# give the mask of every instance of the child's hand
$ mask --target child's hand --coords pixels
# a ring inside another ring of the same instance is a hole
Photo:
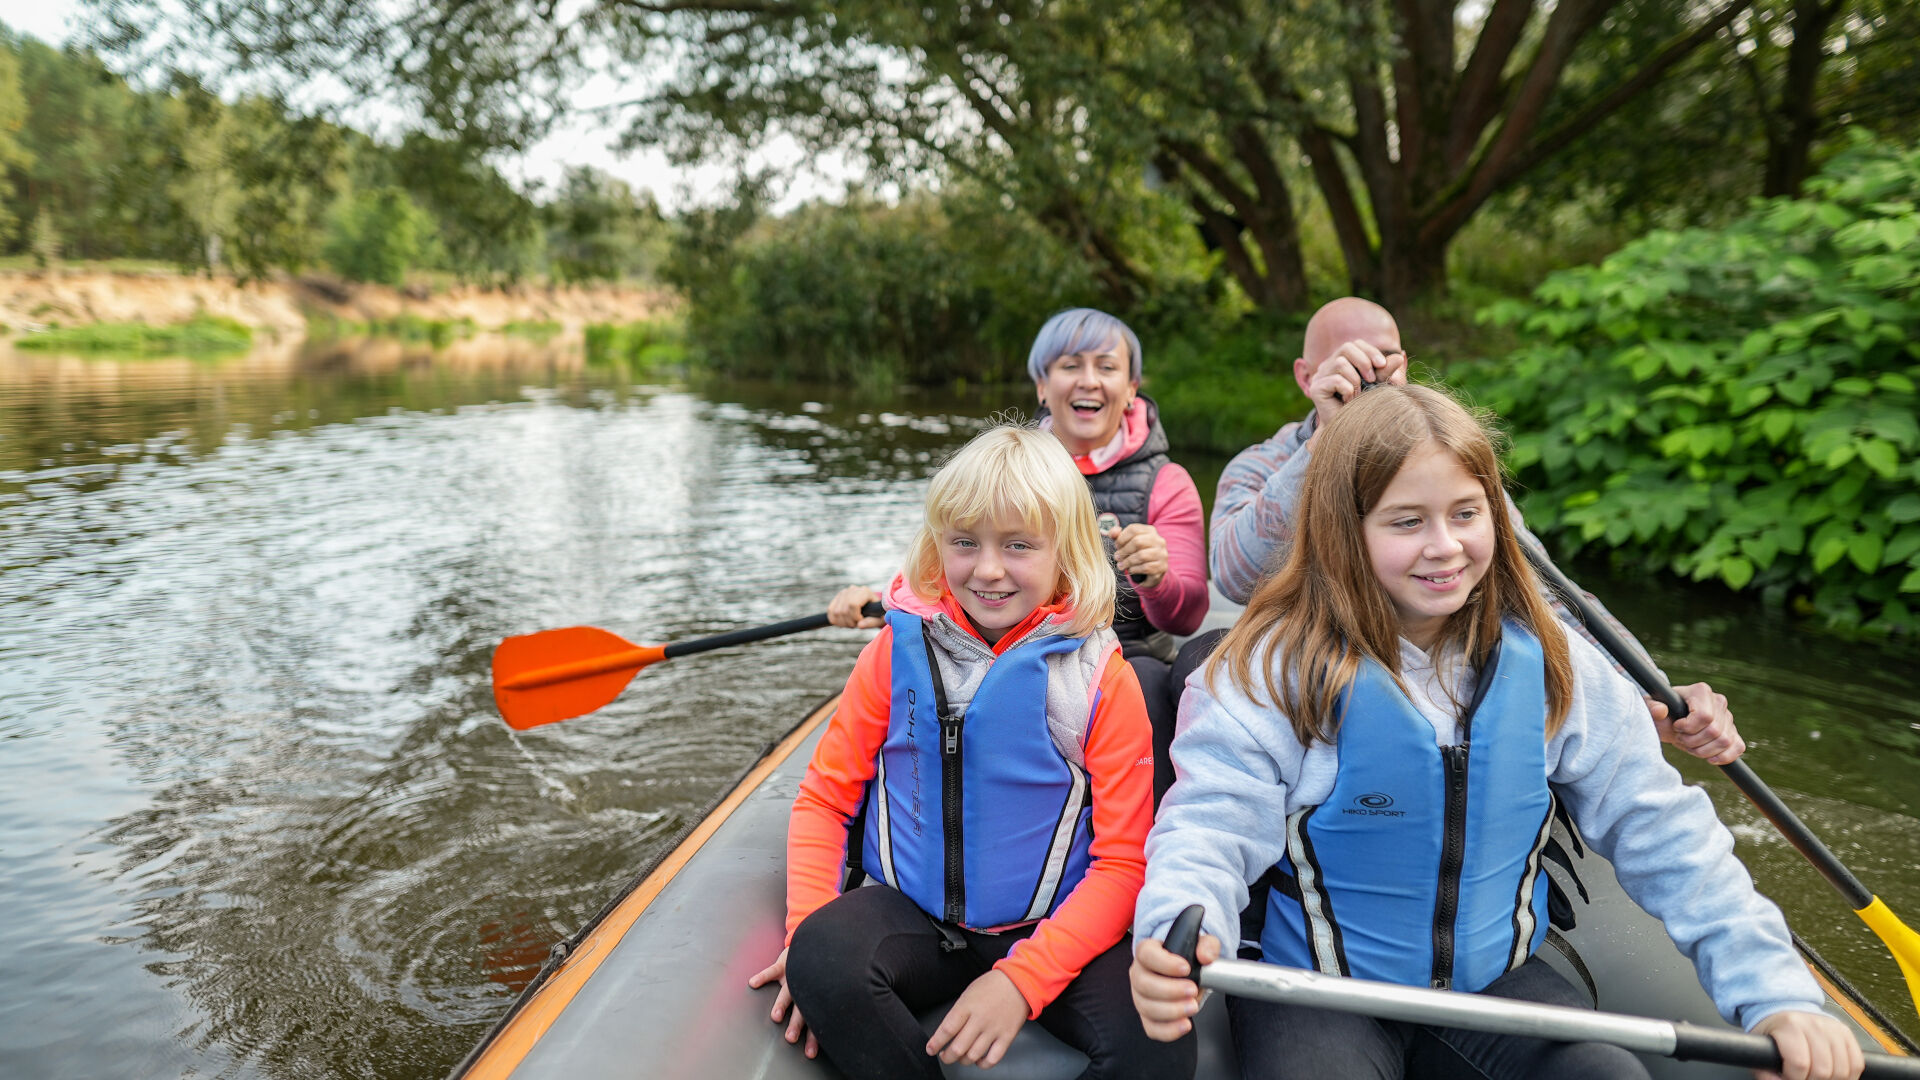
[[[1009,977],[994,968],[975,979],[955,1002],[926,1046],[926,1054],[939,1056],[944,1064],[963,1062],[988,1069],[999,1062],[1026,1019],[1029,1009],[1026,1000]]]
[[[1688,716],[1677,721],[1669,721],[1666,705],[1650,697],[1646,698],[1648,708],[1663,741],[1676,746],[1693,756],[1704,759],[1715,765],[1727,765],[1744,754],[1745,744],[1736,728],[1725,696],[1717,693],[1704,681],[1686,686],[1673,688],[1688,707]]]
[[[831,625],[849,628],[877,628],[884,625],[884,619],[864,616],[860,612],[866,604],[881,599],[869,588],[862,585],[853,585],[845,588],[831,600],[827,612]]]
[[[1117,569],[1137,579],[1136,584],[1142,588],[1152,588],[1159,585],[1169,569],[1167,546],[1165,540],[1152,525],[1137,523],[1107,534],[1115,541],[1114,558]]]
[[[799,1010],[794,1004],[785,980],[785,965],[788,953],[784,948],[774,962],[749,980],[749,988],[758,989],[774,981],[779,981],[779,989],[771,1014],[772,1021],[776,1023],[787,1021],[785,1039],[791,1044],[799,1043],[803,1034],[805,1038],[804,1051],[806,1058],[816,1058],[819,1051],[817,1039],[812,1031],[807,1028]]]
[[[1801,1011],[1781,1011],[1768,1016],[1752,1029],[1754,1033],[1767,1035],[1774,1039],[1783,1059],[1783,1066],[1779,1073],[1756,1070],[1754,1076],[1763,1080],[1855,1080],[1864,1070],[1863,1054],[1851,1032],[1840,1022],[1824,1014]]]
[[[1189,966],[1185,960],[1171,952],[1158,940],[1146,939],[1138,942],[1130,974],[1133,998],[1147,1034],[1157,1041],[1172,1042],[1193,1029],[1192,1017],[1200,1008],[1200,989],[1189,977]],[[1196,957],[1203,966],[1218,959],[1220,951],[1218,938],[1204,934],[1198,938]]]

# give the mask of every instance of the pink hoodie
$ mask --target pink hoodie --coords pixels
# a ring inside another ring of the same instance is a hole
[[[1197,631],[1209,606],[1203,509],[1196,485],[1184,468],[1170,461],[1157,473],[1147,510],[1147,521],[1166,541],[1169,570],[1156,587],[1139,589],[1142,612],[1151,626],[1180,637]],[[1101,473],[1129,457],[1146,442],[1152,430],[1146,400],[1137,396],[1126,412],[1121,427],[1109,443],[1073,460],[1084,476]],[[1052,430],[1051,415],[1040,420],[1042,430]]]

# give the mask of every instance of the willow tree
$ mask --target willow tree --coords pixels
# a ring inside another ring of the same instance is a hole
[[[521,147],[561,110],[587,74],[609,74],[635,90],[616,112],[628,142],[663,145],[682,160],[747,149],[782,133],[815,150],[860,154],[884,177],[932,183],[951,177],[982,185],[1083,254],[1118,303],[1152,291],[1139,228],[1157,178],[1181,201],[1247,295],[1262,308],[1296,310],[1307,300],[1298,218],[1314,194],[1329,212],[1354,290],[1397,302],[1443,286],[1447,247],[1490,198],[1572,143],[1724,30],[1753,0],[1502,0],[1462,5],[1449,0],[1112,0],[596,0],[562,6],[547,0],[183,0],[169,5],[94,0],[102,45],[128,53],[192,54],[222,44],[215,68],[275,73],[409,95],[422,121],[444,135]]]

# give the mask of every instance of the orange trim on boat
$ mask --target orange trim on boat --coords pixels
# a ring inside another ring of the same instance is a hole
[[[626,897],[585,938],[465,1072],[462,1080],[506,1080],[561,1014],[604,959],[654,899],[748,797],[833,711],[838,702],[837,695],[814,711],[754,767],[713,811]]]
[[[1827,997],[1838,1006],[1864,1031],[1876,1042],[1881,1050],[1890,1055],[1903,1057],[1910,1056],[1908,1050],[1881,1027],[1858,1003],[1848,996],[1816,966],[1809,962],[1808,969]]]

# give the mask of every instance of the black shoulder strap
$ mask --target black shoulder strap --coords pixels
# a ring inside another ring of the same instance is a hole
[[[864,869],[864,829],[869,806],[874,795],[874,786],[870,780],[866,795],[847,826],[846,871],[841,892],[848,892],[863,885],[867,876]]]
[[[921,634],[926,653],[929,672],[936,700],[937,718],[943,724],[950,718],[949,713],[948,701],[937,656],[923,622]]]

